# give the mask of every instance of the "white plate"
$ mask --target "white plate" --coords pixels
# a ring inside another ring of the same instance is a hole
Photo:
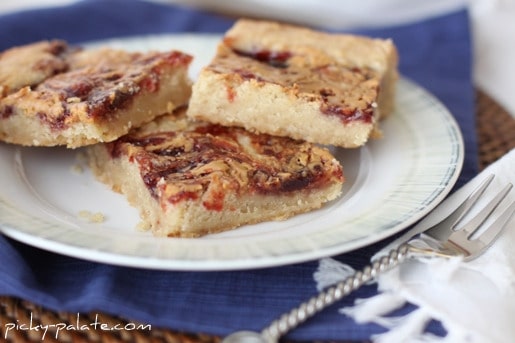
[[[463,142],[458,126],[449,112],[440,102],[414,83],[402,78],[398,84],[397,111],[382,123],[385,138],[369,142],[365,147],[354,150],[335,149],[335,155],[342,163],[347,180],[342,197],[319,210],[280,222],[267,222],[197,239],[157,238],[136,229],[139,219],[136,210],[128,205],[124,197],[113,192],[93,178],[83,161],[78,156],[80,150],[69,150],[62,148],[24,148],[0,143],[0,229],[4,234],[27,244],[70,256],[111,264],[167,270],[224,270],[266,267],[295,263],[350,251],[380,240],[400,231],[419,219],[438,204],[452,188],[460,172],[463,161]],[[190,53],[197,57],[192,69],[192,78],[211,58],[220,36],[192,35],[166,35],[115,40],[100,43],[130,49],[160,49],[177,48]],[[92,223],[78,215],[82,211],[104,214],[106,220],[101,223]]]

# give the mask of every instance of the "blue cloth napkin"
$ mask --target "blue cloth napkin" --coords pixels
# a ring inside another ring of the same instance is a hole
[[[55,310],[69,311],[73,313],[105,312],[157,326],[188,331],[224,335],[239,329],[260,330],[279,315],[316,293],[313,275],[318,265],[317,261],[281,267],[246,271],[222,272],[171,272],[120,267],[79,260],[28,246],[0,235],[0,294],[23,298]],[[75,43],[106,38],[155,33],[180,32],[223,32],[231,26],[235,19],[181,7],[146,2],[119,0],[88,0],[64,7],[5,15],[0,17],[0,50],[13,46],[43,39],[60,38]],[[440,99],[450,110],[458,121],[465,139],[466,159],[457,185],[461,185],[477,173],[477,155],[474,113],[474,95],[471,77],[471,48],[468,13],[463,9],[446,15],[400,26],[370,30],[361,30],[357,33],[394,39],[400,53],[400,69],[402,74],[422,85]],[[359,325],[337,312],[339,307],[353,302],[356,297],[366,297],[376,292],[375,286],[366,286],[291,333],[288,338],[300,340],[365,340],[382,329],[373,325]],[[366,264],[368,260],[385,242],[380,243],[339,256],[339,260],[358,268]],[[429,331],[444,334],[436,322],[429,326]]]

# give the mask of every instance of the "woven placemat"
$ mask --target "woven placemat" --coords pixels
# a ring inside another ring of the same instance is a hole
[[[220,338],[202,334],[193,334],[146,326],[136,322],[101,313],[81,314],[50,311],[30,302],[15,298],[2,296],[0,300],[0,341],[13,342],[137,342],[198,342],[202,343],[215,342],[220,342]],[[479,142],[479,154],[480,168],[484,168],[515,147],[515,119],[505,110],[483,91],[477,91],[476,96],[477,126]],[[48,327],[48,331],[21,329],[23,328]],[[101,323],[111,330],[101,330]],[[92,323],[98,323],[98,330],[91,326]]]
[[[484,92],[476,91],[476,123],[478,138],[479,158],[480,168],[482,169],[493,162],[515,147],[515,120],[507,111]]]

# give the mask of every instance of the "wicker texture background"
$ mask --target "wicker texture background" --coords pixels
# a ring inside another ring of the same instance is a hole
[[[479,157],[481,169],[490,164],[507,152],[515,147],[515,119],[490,97],[482,91],[477,91],[476,95],[477,127],[479,142]],[[11,329],[6,336],[6,323],[22,324],[35,326],[39,325],[68,324],[77,327],[77,314],[53,312],[24,300],[4,296],[0,296],[0,341],[4,341],[16,343],[21,342],[42,342],[43,331]],[[61,330],[55,340],[56,328],[50,327],[46,333],[44,342],[168,342],[219,342],[221,338],[200,334],[190,334],[152,327],[152,330],[133,330],[129,331],[117,330],[110,331],[94,330]],[[79,325],[87,325],[96,321],[105,323],[111,327],[135,322],[100,313],[82,314],[81,312]]]

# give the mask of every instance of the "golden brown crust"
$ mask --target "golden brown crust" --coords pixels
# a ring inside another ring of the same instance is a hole
[[[329,33],[313,30],[309,28],[261,20],[240,19],[234,25],[224,36],[224,43],[233,49],[252,52],[259,51],[289,51],[298,55],[307,57],[311,56],[312,63],[326,64],[335,62],[348,67],[369,68],[381,73],[391,70],[395,72],[398,57],[396,49],[392,41],[388,39],[377,39],[364,36],[348,34]]]
[[[32,44],[12,48],[0,53],[0,98],[15,92],[24,87],[37,85],[52,76],[68,70],[68,65],[66,58],[73,50],[64,42],[57,39],[52,41],[44,41]]]
[[[239,20],[225,35],[212,62],[202,70],[193,87],[188,113],[190,117],[227,125],[242,126],[249,130],[307,140],[312,142],[347,147],[362,146],[377,130],[378,120],[392,111],[395,85],[397,77],[397,53],[391,41],[348,35],[339,35],[320,32],[294,26],[264,21]]]
[[[240,128],[233,128],[188,120],[184,114],[162,116],[146,127],[125,136],[114,142],[95,146],[89,150],[93,169],[98,177],[115,189],[125,193],[132,202],[137,198],[137,203],[143,218],[148,221],[156,235],[180,236],[192,237],[230,229],[246,224],[284,218],[314,209],[339,195],[343,181],[342,167],[327,150],[308,143],[280,137],[253,134]],[[120,178],[128,169],[139,174]]]
[[[42,42],[4,52],[0,57],[0,73],[4,96],[0,100],[0,139],[10,143],[47,146],[60,145],[76,147],[94,143],[114,140],[129,131],[131,127],[137,127],[187,102],[191,91],[186,71],[192,57],[177,51],[163,52],[133,53],[117,50],[104,49],[96,51],[70,49],[62,42]],[[12,62],[17,55],[24,56],[33,51],[38,52],[31,61],[32,67],[26,67],[29,78],[16,78],[11,75]]]

